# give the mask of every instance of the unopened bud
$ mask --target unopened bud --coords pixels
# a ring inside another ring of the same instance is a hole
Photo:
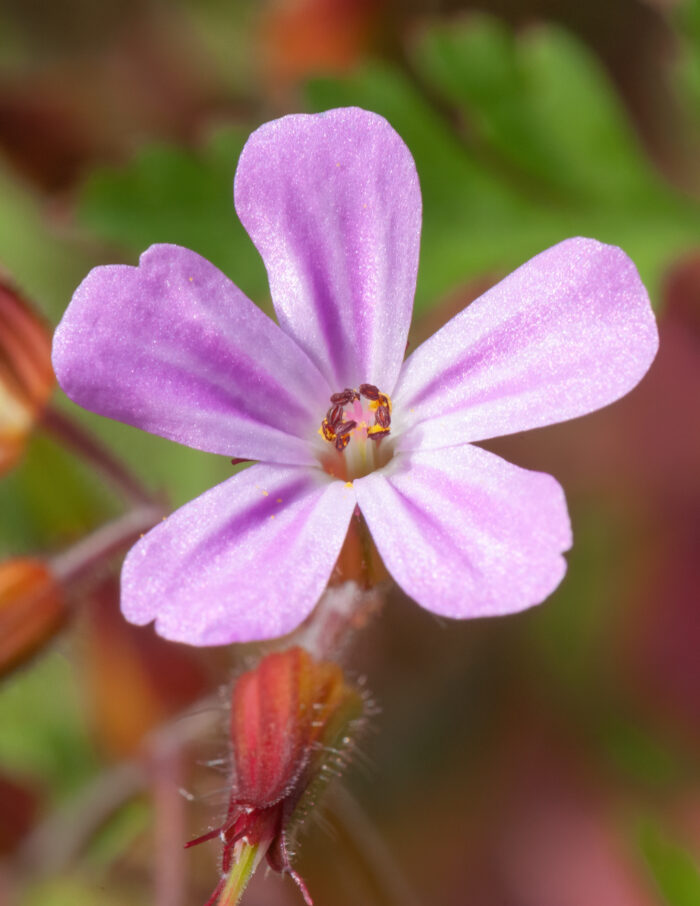
[[[0,281],[0,474],[10,468],[21,454],[27,435],[46,404],[55,384],[55,379],[50,361],[51,341],[49,331],[41,318],[7,283]]]
[[[0,677],[26,660],[47,642],[61,627],[67,615],[66,607],[60,586],[48,567],[39,560],[27,559],[12,559],[0,564]]]
[[[254,850],[259,860],[264,852],[270,868],[293,877],[309,905],[311,900],[302,880],[291,867],[289,850],[294,834],[305,817],[314,806],[323,787],[344,768],[352,749],[353,739],[365,710],[364,696],[347,683],[339,666],[327,661],[315,661],[303,648],[296,647],[264,657],[257,667],[238,677],[232,692],[231,727],[234,767],[234,783],[224,824],[187,845],[218,837],[223,842],[222,879],[210,903],[223,891],[231,892],[232,871],[243,854]]]

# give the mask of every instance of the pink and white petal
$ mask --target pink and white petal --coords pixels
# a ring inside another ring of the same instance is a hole
[[[620,248],[577,237],[565,241],[537,255],[466,308],[414,352],[405,363],[394,396],[394,426],[403,432],[400,449],[436,448],[497,437],[570,419],[607,405],[630,391],[647,371],[658,349],[658,332],[648,296],[632,261]]]
[[[268,272],[272,298],[281,327],[298,342],[336,390],[368,381],[391,393],[405,353],[416,281],[421,223],[421,195],[414,163],[407,146],[383,117],[358,108],[342,108],[315,115],[290,115],[266,124],[252,134],[242,152],[235,179],[235,204],[239,217],[260,252]]]
[[[122,609],[127,619],[141,625],[156,619],[156,630],[166,638],[195,645],[215,645],[271,638],[291,632],[311,611],[324,590],[344,540],[356,502],[352,488],[331,479],[320,470],[256,464],[183,506],[139,541],[126,557],[122,574]]]
[[[297,464],[314,462],[308,439],[314,437],[331,392],[322,376],[299,347],[219,270],[196,253],[174,245],[154,245],[143,254],[138,267],[118,265],[94,268],[79,286],[54,336],[53,363],[60,384],[70,398],[85,408],[195,448],[236,457]]]
[[[550,475],[524,470],[481,448],[466,445],[444,450],[400,454],[383,470],[354,481],[358,503],[385,565],[400,587],[423,607],[442,616],[460,618],[502,615],[522,610],[543,601],[558,586],[567,568],[562,553],[571,546],[571,532],[564,494],[559,484]]]

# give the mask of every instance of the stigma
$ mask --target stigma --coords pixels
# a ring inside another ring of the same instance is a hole
[[[358,389],[347,388],[330,396],[331,405],[321,423],[319,432],[328,443],[333,444],[338,452],[343,453],[353,437],[359,440],[370,440],[376,445],[391,432],[391,399],[374,385],[363,382]]]

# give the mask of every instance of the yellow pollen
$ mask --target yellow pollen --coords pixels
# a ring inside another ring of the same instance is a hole
[[[345,483],[345,488],[352,489],[353,487],[353,482],[351,481],[349,481]]]

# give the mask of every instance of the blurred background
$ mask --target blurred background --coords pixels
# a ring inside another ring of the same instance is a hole
[[[494,282],[536,252],[570,235],[585,235],[622,246],[637,263],[660,319],[661,352],[644,382],[619,404],[581,420],[488,444],[518,465],[552,472],[567,491],[575,537],[568,577],[542,607],[498,621],[441,622],[397,594],[353,648],[350,673],[365,678],[380,709],[345,780],[365,813],[349,829],[313,821],[304,837],[298,865],[318,905],[572,906],[698,906],[700,899],[700,6],[699,0],[502,0],[468,3],[451,0],[100,0],[3,0],[0,4],[0,268],[7,287],[0,296],[0,883],[0,903],[21,906],[193,906],[204,903],[216,880],[216,845],[183,854],[180,844],[218,822],[226,802],[225,778],[200,777],[199,761],[226,754],[226,739],[209,728],[175,756],[166,736],[153,746],[153,731],[218,687],[250,651],[190,650],[124,624],[116,606],[119,551],[150,493],[169,510],[231,474],[230,463],[77,411],[54,387],[46,356],[49,331],[91,265],[135,260],[153,242],[177,242],[204,254],[269,311],[265,270],[232,210],[231,186],[238,155],[250,130],[281,114],[355,104],[386,115],[414,153],[423,188],[424,228],[412,344],[416,344]],[[116,561],[68,583],[46,567],[83,555],[95,531],[115,520],[122,533],[113,544]],[[301,902],[290,881],[259,876],[248,891],[251,906]],[[111,471],[93,436],[118,458]],[[135,487],[118,462],[124,461],[146,488]]]

